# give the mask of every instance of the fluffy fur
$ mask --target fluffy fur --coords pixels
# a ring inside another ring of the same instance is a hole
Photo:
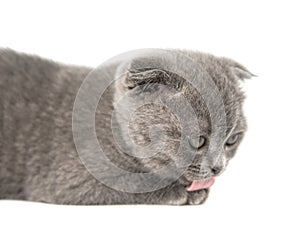
[[[199,119],[199,127],[207,139],[207,145],[197,153],[195,160],[182,177],[169,186],[162,189],[147,193],[132,193],[120,192],[103,185],[90,174],[80,160],[76,151],[72,134],[72,113],[75,97],[82,82],[92,69],[90,68],[64,65],[38,57],[19,53],[6,49],[1,49],[0,55],[0,199],[13,199],[35,201],[59,204],[76,204],[87,205],[110,204],[172,204],[179,205],[203,203],[208,195],[208,189],[191,192],[186,192],[186,187],[193,179],[202,179],[220,174],[226,167],[229,160],[233,157],[246,129],[246,123],[242,108],[244,96],[240,88],[240,80],[251,77],[251,73],[241,65],[232,60],[192,51],[179,51],[193,59],[207,71],[216,85],[224,102],[227,123],[226,130],[227,135],[226,141],[239,132],[239,140],[232,145],[224,143],[223,157],[226,161],[215,169],[202,167],[203,156],[207,149],[211,129],[208,111],[200,95],[187,83],[181,78],[175,74],[167,72],[162,69],[129,69],[128,73],[119,81],[108,89],[101,99],[101,103],[96,112],[96,129],[99,141],[109,159],[119,167],[134,172],[143,172],[159,168],[172,160],[171,156],[177,151],[180,134],[180,126],[175,116],[164,108],[152,105],[145,106],[136,112],[130,124],[130,135],[137,145],[146,146],[149,142],[148,127],[154,124],[162,124],[168,137],[167,146],[162,152],[149,159],[141,159],[128,156],[119,150],[115,145],[111,131],[111,113],[120,94],[130,91],[138,98],[137,92],[142,84],[155,83],[160,83],[172,86],[182,93],[192,105]],[[101,74],[114,76],[118,66],[112,64]],[[156,91],[150,84],[143,90]]]

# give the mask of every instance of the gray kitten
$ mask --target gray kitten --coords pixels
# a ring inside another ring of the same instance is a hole
[[[134,113],[129,124],[130,137],[138,146],[146,146],[152,142],[149,133],[149,126],[162,124],[167,140],[163,150],[151,157],[137,157],[123,152],[115,142],[112,132],[111,118],[117,103],[124,94],[129,93],[128,106],[145,98],[146,94],[165,91],[161,85],[172,87],[189,101],[196,115],[202,135],[187,139],[191,150],[195,152],[195,158],[180,177],[167,186],[150,192],[133,192],[119,191],[98,181],[83,164],[77,153],[72,133],[72,114],[75,98],[83,81],[93,69],[85,67],[70,66],[57,63],[34,56],[19,53],[6,49],[0,49],[0,189],[0,199],[10,199],[35,201],[59,204],[97,205],[102,204],[170,204],[175,205],[200,204],[205,201],[215,177],[223,172],[228,162],[234,155],[246,129],[246,123],[242,108],[244,96],[240,88],[240,80],[253,76],[247,69],[235,61],[197,52],[173,50],[168,51],[182,54],[190,58],[205,70],[214,82],[223,101],[227,124],[224,126],[226,137],[222,145],[222,160],[215,165],[205,164],[205,155],[209,147],[212,129],[209,110],[202,96],[181,76],[161,68],[144,68],[138,67],[140,61],[145,61],[145,59],[137,60],[118,80],[109,86],[101,97],[95,116],[95,128],[98,140],[104,152],[111,162],[121,169],[135,173],[142,173],[159,169],[171,162],[178,149],[181,136],[181,125],[175,115],[162,106],[152,104],[144,105]],[[108,66],[97,74],[100,81],[109,78],[113,79],[119,70],[120,62]],[[115,128],[120,131],[121,137],[127,133],[121,128],[123,111],[119,109]],[[189,65],[183,67],[189,70]],[[89,152],[89,146],[85,151]]]

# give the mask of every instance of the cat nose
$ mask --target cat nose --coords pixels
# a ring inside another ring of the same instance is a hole
[[[219,174],[220,172],[221,174],[222,169],[223,168],[219,166],[215,166],[211,168],[212,173],[215,175]]]

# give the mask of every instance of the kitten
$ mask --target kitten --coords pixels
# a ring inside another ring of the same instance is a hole
[[[184,56],[194,61],[212,80],[223,103],[226,125],[222,126],[226,136],[220,147],[222,160],[213,165],[204,159],[212,140],[212,128],[211,113],[203,97],[192,84],[181,76],[160,66],[158,58],[138,58],[129,65],[129,69],[122,67],[122,62],[114,62],[94,71],[100,83],[110,79],[117,79],[103,92],[95,113],[95,128],[98,141],[107,158],[118,168],[132,173],[145,173],[160,169],[175,161],[172,158],[178,151],[182,136],[180,119],[164,106],[155,104],[145,104],[138,108],[131,117],[127,130],[123,128],[126,111],[135,104],[143,101],[152,94],[159,97],[165,95],[173,99],[180,95],[189,102],[197,119],[197,127],[201,134],[188,138],[188,147],[194,154],[192,161],[179,176],[171,181],[168,185],[156,188],[151,191],[123,191],[112,186],[118,177],[111,177],[112,185],[105,184],[94,176],[92,170],[79,158],[78,145],[74,143],[72,128],[73,107],[76,97],[83,82],[94,69],[86,67],[64,65],[35,56],[18,53],[7,49],[0,49],[0,189],[0,199],[15,199],[60,204],[92,205],[107,204],[170,204],[174,205],[201,204],[206,200],[210,188],[216,177],[224,171],[229,161],[234,155],[246,131],[246,122],[242,109],[244,95],[240,88],[240,80],[253,76],[247,69],[235,61],[197,52],[177,50],[165,50],[177,57]],[[144,157],[134,156],[122,150],[122,146],[116,145],[116,138],[113,134],[112,128],[118,132],[118,142],[125,142],[125,148],[131,149],[126,137],[128,133],[133,143],[141,147],[148,147],[153,137],[150,133],[149,127],[160,124],[166,138],[164,147],[156,152],[158,146],[152,148],[156,154]],[[122,107],[117,105],[125,94],[129,96]],[[93,151],[88,144],[84,149],[88,157]],[[184,64],[180,66],[188,72],[196,69]],[[106,173],[106,177],[110,177],[109,169],[96,169]],[[148,60],[157,67],[145,67]],[[176,93],[170,91],[162,86],[174,89]],[[180,101],[175,106],[180,111]],[[195,81],[204,82],[200,77]],[[136,184],[128,181],[129,186]],[[112,124],[113,115],[116,121]]]

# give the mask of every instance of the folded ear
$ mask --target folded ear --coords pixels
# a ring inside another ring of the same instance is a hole
[[[239,64],[238,65],[231,67],[231,68],[233,72],[236,77],[242,80],[247,79],[249,79],[256,76],[256,75],[253,74],[247,69],[243,66]]]
[[[159,69],[144,68],[142,69],[129,69],[127,74],[123,81],[124,86],[128,89],[132,89],[138,86],[146,84],[147,85],[151,83],[163,82],[166,77],[168,77],[168,73],[166,71]]]
[[[136,87],[141,86],[143,90],[144,91],[149,88],[152,84],[153,83],[160,83],[164,84],[165,80],[169,78],[169,74],[165,71],[161,69],[155,68],[134,68],[132,65],[128,67],[130,68],[123,69],[122,73],[116,75],[115,89],[114,98],[114,102],[118,102],[120,98],[126,94],[127,92],[131,91],[136,88]]]
[[[231,70],[235,77],[241,80],[248,79],[253,78],[251,77],[256,77],[256,75],[252,73],[245,67],[239,63],[233,60],[225,58],[221,59],[226,62],[226,64]]]

